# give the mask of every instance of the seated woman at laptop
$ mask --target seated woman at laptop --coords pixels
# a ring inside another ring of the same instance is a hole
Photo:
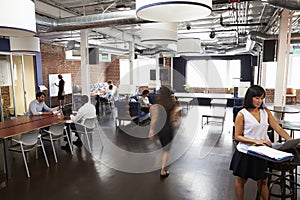
[[[148,91],[150,90],[143,90],[142,95],[138,100],[141,106],[141,110],[146,113],[149,113],[149,110],[152,104],[150,102],[148,96],[150,92]]]
[[[267,161],[263,159],[247,154],[248,147],[255,144],[258,145],[262,145],[273,146],[267,134],[268,126],[269,126],[282,137],[288,140],[292,139],[289,135],[277,122],[268,109],[263,106],[263,102],[266,94],[265,90],[261,87],[257,85],[252,85],[246,92],[243,104],[243,109],[239,111],[235,120],[235,140],[239,142],[239,143],[231,161],[230,168],[233,172],[233,175],[236,176],[235,186],[237,198],[239,200],[244,199],[244,187],[249,177],[257,182],[258,189],[263,199],[268,199],[269,195],[267,181],[267,174],[264,173],[267,169]]]

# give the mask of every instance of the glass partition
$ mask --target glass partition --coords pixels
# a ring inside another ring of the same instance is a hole
[[[35,79],[34,64],[34,60],[32,55],[13,55],[11,54],[7,55],[0,55],[0,121],[11,119],[11,117],[16,117],[22,115],[27,111],[29,104],[31,100],[35,99]]]
[[[14,116],[15,114],[13,99],[13,90],[12,81],[11,76],[12,78],[11,67],[11,62],[10,55],[0,55],[0,81],[1,97],[1,101],[2,105],[0,105],[1,107],[1,121],[5,120],[10,119],[10,116]]]

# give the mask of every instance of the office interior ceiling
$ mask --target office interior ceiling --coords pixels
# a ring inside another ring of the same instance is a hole
[[[176,53],[176,48],[172,45],[155,45],[143,44],[140,40],[140,25],[146,21],[139,19],[135,16],[135,0],[36,0],[37,32],[37,36],[44,42],[58,45],[67,46],[71,49],[76,47],[80,41],[80,29],[89,28],[89,46],[99,46],[102,50],[117,54],[128,54],[129,42],[134,42],[137,54],[152,55],[159,53]],[[282,3],[276,7],[276,0],[256,0],[252,1],[244,0],[213,0],[213,6],[211,15],[203,19],[178,23],[178,38],[200,38],[203,51],[204,54],[217,54],[250,53],[255,54],[259,51],[261,44],[259,38],[265,38],[269,39],[272,35],[278,34],[279,18],[280,14],[284,8],[289,8],[291,3],[299,7],[299,1],[294,0],[286,1],[286,6]],[[295,11],[293,19],[293,33],[298,34],[300,26],[299,21],[300,12]],[[252,39],[257,41],[247,44],[247,39],[251,36]]]

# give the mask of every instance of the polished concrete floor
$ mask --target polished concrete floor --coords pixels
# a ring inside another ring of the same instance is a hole
[[[232,138],[232,108],[227,108],[225,125],[222,134],[220,124],[212,124],[201,129],[201,115],[207,111],[210,107],[193,106],[186,114],[171,146],[169,167],[170,175],[167,179],[160,179],[159,172],[161,151],[159,142],[155,139],[151,141],[147,139],[147,132],[149,127],[146,123],[141,126],[137,126],[133,124],[125,124],[115,129],[115,112],[103,111],[99,117],[99,131],[93,134],[92,145],[92,154],[87,150],[86,146],[81,148],[74,147],[74,155],[60,149],[59,145],[64,145],[63,141],[57,145],[58,163],[54,162],[50,144],[45,144],[50,165],[48,169],[40,151],[39,159],[35,159],[34,153],[30,154],[30,162],[29,167],[31,174],[31,178],[27,178],[21,155],[16,154],[12,160],[12,177],[7,183],[1,175],[0,180],[0,200],[26,199],[30,200],[41,199],[50,200],[65,199],[80,200],[84,199],[125,200],[203,200],[231,200],[235,199],[234,177],[228,169],[232,154],[235,148]],[[256,193],[256,183],[250,180],[246,186],[246,199],[255,199]],[[3,174],[3,164],[1,159],[0,164],[1,174]]]

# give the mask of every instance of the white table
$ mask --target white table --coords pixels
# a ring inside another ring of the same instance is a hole
[[[222,107],[226,107],[227,103],[227,99],[212,99],[210,103],[212,107],[218,106]]]
[[[189,110],[190,108],[190,104],[193,99],[194,98],[178,98],[178,102],[179,101],[181,105],[186,105],[186,109]]]
[[[178,98],[203,98],[220,99],[234,99],[234,96],[232,94],[222,93],[190,93],[182,92],[184,93],[179,92],[174,95]]]

